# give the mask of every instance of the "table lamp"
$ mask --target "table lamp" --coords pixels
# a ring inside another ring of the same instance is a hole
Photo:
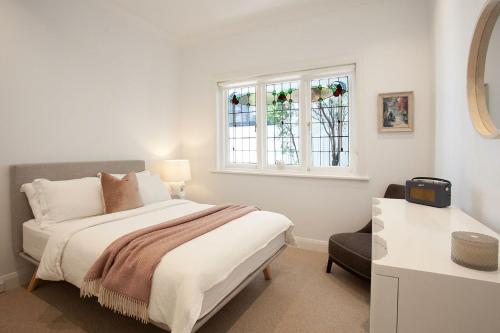
[[[172,189],[172,194],[180,199],[184,199],[186,195],[185,192],[185,182],[191,179],[190,165],[188,160],[165,160],[163,164],[162,171],[162,179],[169,183]]]

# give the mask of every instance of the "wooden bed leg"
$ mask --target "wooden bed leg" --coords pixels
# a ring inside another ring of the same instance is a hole
[[[39,281],[39,280],[36,276],[37,270],[36,268],[29,283],[27,289],[27,291],[31,293],[37,286]]]
[[[266,281],[267,280],[271,280],[272,278],[270,265],[269,265],[264,268],[263,273]]]

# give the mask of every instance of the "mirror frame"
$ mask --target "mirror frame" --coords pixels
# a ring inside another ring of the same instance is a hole
[[[469,113],[474,127],[483,137],[490,138],[500,138],[500,130],[492,120],[488,108],[486,101],[486,93],[485,89],[484,78],[487,50],[494,27],[500,14],[500,0],[489,0],[484,7],[476,26],[470,49],[469,55],[467,75],[467,84],[469,108]]]

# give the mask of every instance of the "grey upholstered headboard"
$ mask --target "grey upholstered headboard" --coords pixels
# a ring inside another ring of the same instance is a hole
[[[65,180],[92,176],[96,176],[98,172],[119,173],[126,173],[130,171],[135,171],[137,172],[145,170],[145,162],[140,160],[127,160],[123,161],[78,162],[39,164],[34,164],[14,165],[10,167],[10,196],[12,232],[12,240],[15,253],[22,252],[22,223],[27,221],[33,218],[32,212],[25,195],[19,191],[22,184],[30,182],[38,178],[45,178],[51,180]]]

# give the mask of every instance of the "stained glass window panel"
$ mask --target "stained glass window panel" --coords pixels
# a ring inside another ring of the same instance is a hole
[[[311,81],[311,140],[312,162],[313,166],[336,166],[345,167],[349,166],[349,118],[350,110],[349,81],[349,76],[328,77]]]
[[[227,101],[228,146],[228,161],[232,164],[256,164],[257,160],[256,127],[256,90],[255,86],[250,86],[246,87],[232,88],[227,90]]]
[[[290,82],[272,83],[266,85],[267,142],[267,163],[270,165],[280,164],[287,165],[299,165],[300,132],[299,123],[299,81],[292,81]]]

